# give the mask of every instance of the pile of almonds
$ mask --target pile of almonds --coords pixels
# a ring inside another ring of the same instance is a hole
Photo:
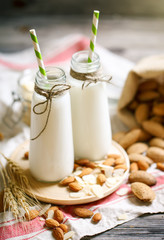
[[[134,114],[136,120],[139,126],[127,132],[119,132],[113,135],[113,139],[121,145],[125,149],[128,154],[130,161],[130,170],[131,174],[128,181],[132,182],[131,188],[133,193],[142,200],[147,201],[151,201],[155,198],[155,194],[149,186],[156,184],[156,181],[153,176],[145,172],[153,163],[156,163],[156,167],[162,171],[164,171],[164,85],[160,85],[157,81],[153,80],[149,80],[140,84],[136,93],[135,97],[132,101],[127,107],[129,111]],[[142,197],[143,193],[149,195],[149,198],[143,196]]]

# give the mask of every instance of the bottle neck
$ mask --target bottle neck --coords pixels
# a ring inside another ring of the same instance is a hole
[[[95,72],[99,69],[101,65],[100,63],[100,59],[97,53],[94,53],[93,56],[93,61],[88,63],[88,51],[80,51],[73,54],[71,61],[71,66],[72,70],[78,73],[91,73]]]

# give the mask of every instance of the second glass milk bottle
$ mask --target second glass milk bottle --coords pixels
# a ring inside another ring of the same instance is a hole
[[[64,72],[62,69],[53,67],[47,67],[46,69],[47,79],[42,78],[40,72],[37,73],[35,81],[35,90],[33,96],[32,102],[31,119],[31,129],[30,152],[29,151],[30,168],[31,174],[38,180],[48,182],[58,181],[69,175],[73,171],[74,157],[73,143],[72,130],[71,109],[69,89],[70,87],[66,82],[66,77]]]
[[[111,142],[111,128],[109,114],[109,110],[106,91],[106,86],[104,82],[107,82],[103,78],[99,56],[95,52],[92,62],[88,63],[88,51],[81,51],[74,54],[71,61],[70,79],[69,80],[72,87],[70,91],[71,97],[72,119],[73,128],[74,148],[75,158],[78,159],[83,158],[87,158],[91,160],[98,160],[102,158],[109,153],[110,146]]]

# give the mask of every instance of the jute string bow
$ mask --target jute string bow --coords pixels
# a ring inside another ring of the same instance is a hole
[[[112,76],[107,75],[103,75],[101,67],[100,69],[94,72],[88,73],[81,73],[77,72],[72,69],[70,71],[70,75],[75,79],[84,81],[82,85],[82,89],[84,89],[84,87],[88,87],[91,83],[95,83],[100,82],[110,83],[110,81],[112,78]]]
[[[51,110],[52,104],[52,98],[56,96],[58,96],[62,94],[66,91],[70,89],[71,87],[70,85],[66,84],[57,84],[55,85],[49,90],[42,89],[40,88],[35,84],[35,89],[34,87],[35,92],[45,97],[46,99],[45,101],[37,103],[33,108],[33,112],[38,115],[42,115],[43,114],[48,110],[47,116],[45,124],[43,128],[37,136],[31,139],[31,140],[35,140],[36,139],[43,133],[47,126]],[[37,112],[37,107],[42,106],[40,105],[45,105],[45,109],[44,107],[43,111]]]

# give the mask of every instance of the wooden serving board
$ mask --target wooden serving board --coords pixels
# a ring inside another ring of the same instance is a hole
[[[71,198],[69,195],[69,190],[65,187],[59,186],[59,184],[57,183],[46,183],[40,182],[33,178],[30,173],[29,166],[29,160],[25,160],[23,157],[25,152],[30,150],[29,149],[29,141],[26,141],[18,146],[13,153],[12,152],[11,159],[16,162],[17,162],[24,171],[25,175],[27,176],[32,187],[32,189],[28,190],[27,188],[27,194],[32,195],[34,194],[38,200],[48,203],[63,205],[69,205],[82,204],[91,202],[101,199],[95,196],[87,196],[80,198]],[[124,181],[127,176],[129,169],[129,159],[126,153],[122,147],[118,144],[116,142],[112,141],[112,145],[110,147],[110,153],[114,153],[119,154],[124,157],[127,165],[128,169],[124,174],[123,179],[120,179],[122,180],[118,182],[112,188],[108,188],[104,183],[103,190],[104,188],[104,197],[106,197],[119,188],[119,187]]]

